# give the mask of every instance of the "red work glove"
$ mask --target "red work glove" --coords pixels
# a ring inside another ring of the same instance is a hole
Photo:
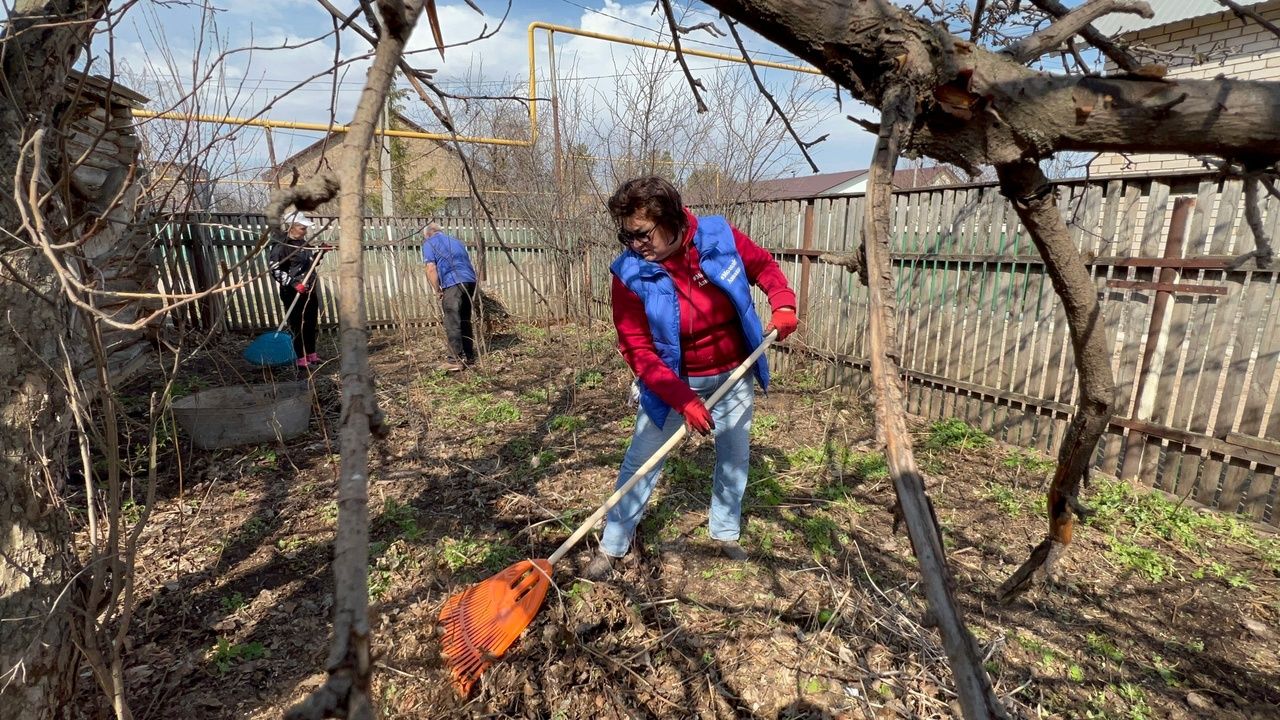
[[[296,292],[301,293],[299,294],[306,293],[308,289],[305,283],[299,282],[293,286]]]
[[[695,398],[685,405],[680,411],[684,416],[689,427],[694,430],[704,435],[709,434],[714,427],[714,423],[710,414],[701,399]]]
[[[773,310],[769,325],[765,329],[766,336],[771,330],[776,329],[778,333],[777,340],[781,341],[794,332],[798,326],[798,319],[794,308],[788,307],[784,307]]]

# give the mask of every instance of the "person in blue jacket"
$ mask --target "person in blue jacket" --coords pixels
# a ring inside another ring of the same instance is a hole
[[[611,265],[613,314],[620,352],[640,382],[640,408],[633,436],[616,481],[619,488],[684,424],[698,432],[715,436],[716,459],[708,524],[710,536],[729,559],[743,561],[748,556],[739,543],[741,507],[749,466],[749,430],[752,416],[755,380],[767,389],[768,367],[763,356],[754,366],[754,376],[745,376],[711,409],[704,402],[775,328],[780,340],[796,329],[795,295],[773,257],[720,216],[696,216],[685,208],[675,187],[660,177],[642,177],[625,182],[608,201],[609,212],[617,224],[621,253]],[[614,561],[627,552],[660,472],[660,465],[638,482],[609,513],[599,551],[584,571],[589,579],[603,579],[611,573]],[[753,284],[767,296],[772,313],[767,327],[760,321],[750,292]]]
[[[427,281],[440,300],[449,353],[442,369],[450,372],[463,370],[477,360],[472,319],[477,277],[465,247],[459,240],[443,232],[437,222],[431,222],[424,228],[422,254]]]

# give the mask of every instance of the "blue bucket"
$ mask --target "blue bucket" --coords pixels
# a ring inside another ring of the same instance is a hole
[[[250,363],[260,366],[273,366],[293,363],[297,358],[294,351],[292,336],[288,333],[279,331],[265,333],[257,338],[244,350],[243,355]]]

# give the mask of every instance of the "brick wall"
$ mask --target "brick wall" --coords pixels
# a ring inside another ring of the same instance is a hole
[[[1169,57],[1142,55],[1169,66],[1169,78],[1209,79],[1223,74],[1238,79],[1265,80],[1280,80],[1280,39],[1253,21],[1243,21],[1229,11],[1145,29],[1125,37],[1132,44],[1141,43],[1156,50],[1177,54]],[[1113,175],[1123,173],[1152,173],[1203,168],[1202,164],[1186,156],[1155,154],[1134,154],[1127,157],[1115,154],[1103,154],[1090,163],[1093,175]],[[1280,24],[1280,1],[1272,1],[1254,8],[1271,22]],[[1117,71],[1109,62],[1106,68],[1108,73]]]

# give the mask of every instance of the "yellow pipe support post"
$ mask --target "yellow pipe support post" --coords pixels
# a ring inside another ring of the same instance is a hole
[[[529,110],[531,133],[530,143],[536,142],[537,132],[535,43],[534,34],[537,29],[547,30],[549,34],[557,32],[627,45],[671,52],[676,52],[675,46],[619,36],[582,30],[566,26],[536,21],[528,25],[529,85]],[[744,57],[687,48],[680,48],[683,55],[715,59],[743,64],[747,62]],[[821,71],[813,67],[778,63],[770,61],[751,61],[755,66],[821,75]]]

